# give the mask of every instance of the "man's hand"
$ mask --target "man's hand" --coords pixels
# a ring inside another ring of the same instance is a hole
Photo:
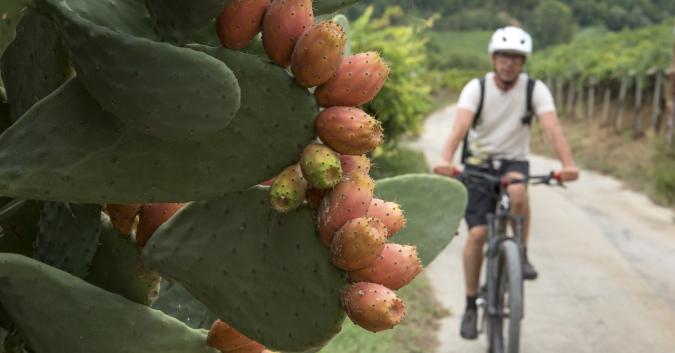
[[[447,161],[442,161],[437,164],[437,165],[433,167],[433,172],[437,174],[446,176],[451,177],[457,176],[460,172],[461,171],[457,168],[451,163]]]
[[[564,166],[560,172],[560,178],[562,182],[565,182],[577,180],[579,177],[579,169],[574,165],[570,166]]]

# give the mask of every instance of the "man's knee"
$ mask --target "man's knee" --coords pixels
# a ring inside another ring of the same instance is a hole
[[[467,241],[472,243],[476,245],[482,246],[484,243],[487,237],[487,226],[485,225],[479,225],[473,227],[469,229],[469,237]]]
[[[526,207],[528,199],[527,184],[522,183],[515,184],[509,185],[507,190],[508,192],[512,207],[517,209],[521,208]],[[516,179],[524,179],[524,176],[520,173],[512,172],[507,174],[508,176]]]

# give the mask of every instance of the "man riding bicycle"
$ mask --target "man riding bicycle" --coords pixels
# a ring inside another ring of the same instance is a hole
[[[494,72],[487,73],[483,78],[471,80],[463,89],[457,105],[458,109],[452,132],[444,147],[441,161],[434,168],[434,172],[449,176],[457,175],[458,170],[453,163],[453,157],[460,142],[464,139],[462,161],[467,169],[475,169],[514,179],[525,179],[529,174],[529,129],[533,116],[537,116],[562,165],[560,176],[561,181],[572,181],[578,178],[579,172],[558,120],[553,98],[548,87],[542,82],[531,79],[521,70],[532,51],[532,40],[529,34],[517,27],[506,27],[497,30],[492,36],[488,49],[492,57]],[[497,200],[496,196],[485,192],[492,186],[470,183],[467,187],[469,195],[465,218],[469,228],[469,236],[465,245],[463,256],[467,302],[460,329],[461,336],[471,340],[477,337],[477,308],[476,304],[480,271],[483,258],[483,248],[487,235],[487,214],[495,211]],[[539,275],[527,257],[529,221],[529,202],[526,182],[508,186],[513,214],[523,216],[523,279],[534,279]]]

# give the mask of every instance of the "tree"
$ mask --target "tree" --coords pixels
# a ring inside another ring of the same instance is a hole
[[[574,23],[571,8],[561,2],[552,0],[548,0],[540,3],[532,13],[531,22],[529,26],[534,38],[535,45],[542,48],[557,44],[569,42],[572,38],[574,30]]]

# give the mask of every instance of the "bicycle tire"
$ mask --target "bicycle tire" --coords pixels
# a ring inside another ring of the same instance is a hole
[[[489,319],[488,327],[489,339],[489,351],[492,353],[518,353],[519,349],[520,335],[520,326],[523,315],[523,289],[522,268],[520,252],[516,242],[507,240],[501,244],[499,259],[499,272],[497,275],[497,300],[496,307],[498,313],[504,313],[504,306],[508,299],[508,323],[506,335],[508,341],[504,343],[504,317],[501,315],[494,316]]]

